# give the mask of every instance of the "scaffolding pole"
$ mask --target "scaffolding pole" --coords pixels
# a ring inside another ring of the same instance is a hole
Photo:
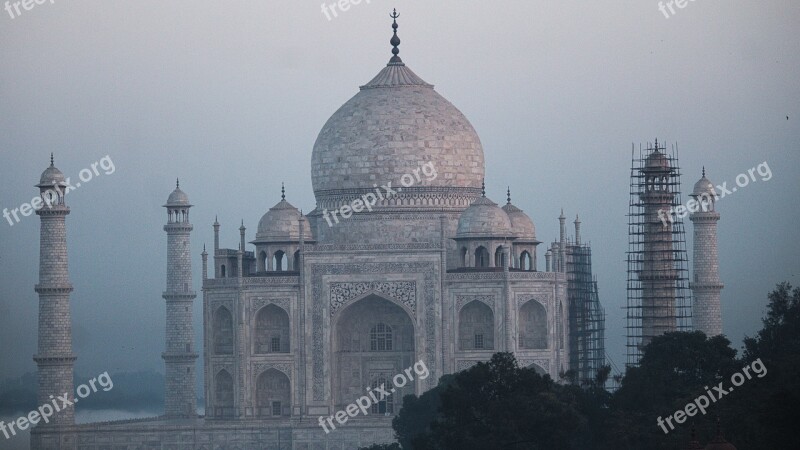
[[[568,287],[570,340],[570,367],[574,369],[579,383],[583,386],[594,381],[598,370],[605,365],[606,360],[604,335],[605,327],[605,314],[599,299],[596,278],[592,275],[591,248],[587,245],[572,244],[567,246],[566,259],[566,264]]]
[[[627,300],[626,304],[627,356],[626,366],[637,366],[644,347],[652,338],[671,331],[691,331],[691,292],[688,288],[688,262],[685,231],[682,219],[675,214],[676,208],[682,205],[680,175],[677,147],[673,147],[671,153],[667,153],[665,147],[659,147],[657,139],[654,145],[648,144],[646,149],[639,148],[638,153],[632,147],[628,223],[629,245],[627,253]]]

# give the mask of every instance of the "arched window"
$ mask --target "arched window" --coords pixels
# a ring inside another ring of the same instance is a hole
[[[289,317],[286,311],[274,304],[270,304],[262,308],[256,315],[255,332],[255,354],[278,353],[288,353],[290,350],[290,324]]]
[[[293,270],[296,271],[300,271],[300,251],[298,250],[294,253],[293,260]]]
[[[373,403],[371,407],[371,413],[376,414],[394,414],[394,407],[393,394],[390,395],[381,399],[381,394],[379,390],[374,393],[379,400],[377,403]],[[389,392],[391,385],[387,382],[387,378],[381,376],[374,380],[371,386],[373,390],[379,387]]]
[[[466,247],[463,247],[460,252],[460,263],[461,267],[467,267],[468,262],[467,259],[468,251]]]
[[[213,334],[214,354],[233,354],[233,325],[232,316],[228,309],[220,306],[214,314],[213,325]]]
[[[698,211],[707,212],[714,212],[714,197],[709,193],[703,193],[698,196],[696,200],[697,200],[699,204]]]
[[[290,381],[287,375],[275,369],[268,369],[258,377],[256,385],[256,414],[261,417],[272,417],[289,416],[291,413],[291,392]]]
[[[503,248],[502,246],[498,246],[495,252],[495,267],[504,267],[504,261],[505,263],[503,256]]]
[[[520,332],[519,341],[520,348],[531,349],[546,349],[548,336],[547,321],[547,314],[545,309],[537,300],[530,300],[521,307],[519,317],[520,323],[519,328]]]
[[[266,251],[262,251],[259,253],[258,266],[258,270],[261,271],[266,271],[267,269],[267,255]]]
[[[393,336],[391,327],[381,322],[374,326],[372,328],[370,332],[370,351],[393,351]]]
[[[520,263],[519,268],[523,270],[529,271],[532,270],[532,259],[530,253],[527,251],[523,251],[520,256]]]
[[[215,378],[214,388],[215,402],[214,401],[215,415],[218,417],[234,417],[234,384],[231,375],[225,370],[221,370]]]
[[[287,258],[285,254],[282,250],[279,250],[274,253],[273,260],[273,271],[287,271]]]
[[[475,267],[481,268],[489,266],[489,252],[485,247],[481,246],[475,250]]]
[[[223,263],[223,265],[221,265],[220,274],[221,272],[221,278],[225,278],[226,276],[226,267]]]
[[[461,309],[459,313],[459,350],[493,350],[494,330],[494,317],[491,308],[482,302],[478,301],[472,301]]]

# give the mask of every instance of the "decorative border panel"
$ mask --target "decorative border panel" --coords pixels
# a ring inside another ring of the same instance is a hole
[[[471,302],[476,300],[481,302],[485,304],[491,308],[493,312],[495,311],[494,300],[494,295],[456,295],[456,313],[460,312],[463,306]]]
[[[334,282],[330,283],[330,316],[333,317],[338,310],[354,299],[373,292],[383,294],[403,303],[411,310],[413,316],[416,318],[416,282],[412,281],[397,281],[395,282]]]
[[[312,393],[314,401],[325,401],[324,366],[324,321],[325,297],[323,276],[330,275],[374,275],[378,277],[395,274],[406,274],[410,273],[422,275],[424,280],[422,301],[424,305],[424,327],[426,363],[432,374],[437,374],[436,361],[436,294],[439,284],[439,272],[434,262],[420,262],[366,263],[316,264],[311,264],[310,270],[312,319]],[[428,389],[435,387],[438,376],[432,376],[427,379]]]
[[[544,369],[546,373],[550,374],[550,359],[540,359],[538,358],[534,359],[528,358],[518,360],[518,365],[524,368],[529,366],[534,363]]]
[[[254,297],[250,300],[248,307],[248,317],[254,317],[255,313],[265,306],[273,304],[281,308],[291,317],[291,312],[290,308],[291,300],[290,298],[276,298]]]
[[[253,381],[257,380],[260,375],[265,371],[271,369],[275,369],[285,374],[294,385],[292,379],[293,367],[293,363],[289,362],[262,362],[260,363],[252,363],[252,371]]]

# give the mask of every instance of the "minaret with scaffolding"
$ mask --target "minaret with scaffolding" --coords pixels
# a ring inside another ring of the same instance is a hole
[[[588,385],[595,380],[598,371],[608,362],[605,350],[605,313],[598,295],[597,279],[592,272],[592,254],[590,244],[581,242],[581,222],[577,215],[574,223],[575,231],[574,242],[566,236],[566,217],[562,209],[559,219],[559,239],[553,242],[547,253],[547,271],[564,272],[567,278],[568,316],[568,325],[569,367],[575,374],[575,382],[581,385]]]
[[[580,221],[577,216],[574,223],[575,229],[575,242],[567,246],[566,269],[568,283],[570,343],[570,367],[576,371],[577,381],[582,385],[590,383],[594,380],[599,369],[606,364],[605,343],[605,313],[599,299],[596,275],[592,275],[592,254],[590,245],[582,243],[580,239]]]
[[[638,155],[632,150],[632,158],[628,222],[629,248],[627,255],[628,278],[627,287],[627,362],[629,366],[638,364],[644,346],[654,337],[673,331],[687,331],[691,329],[691,300],[688,288],[688,274],[685,232],[682,220],[674,212],[682,204],[677,146],[668,155],[665,147],[659,147],[657,139],[654,145],[649,144],[645,150],[639,149]]]

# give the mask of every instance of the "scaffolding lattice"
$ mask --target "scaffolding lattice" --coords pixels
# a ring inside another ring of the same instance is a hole
[[[637,365],[641,356],[643,347],[654,337],[670,331],[689,331],[691,327],[691,293],[688,287],[688,262],[684,223],[675,213],[677,207],[682,204],[678,151],[676,145],[668,155],[665,147],[659,147],[657,139],[654,145],[648,144],[646,149],[639,148],[638,155],[632,148],[630,192],[628,220],[629,248],[627,254],[627,366]]]
[[[605,314],[599,299],[596,278],[592,276],[591,249],[588,245],[567,245],[566,265],[568,285],[570,340],[570,367],[575,370],[580,384],[587,384],[594,380],[598,370],[605,364],[604,328],[605,320]]]

